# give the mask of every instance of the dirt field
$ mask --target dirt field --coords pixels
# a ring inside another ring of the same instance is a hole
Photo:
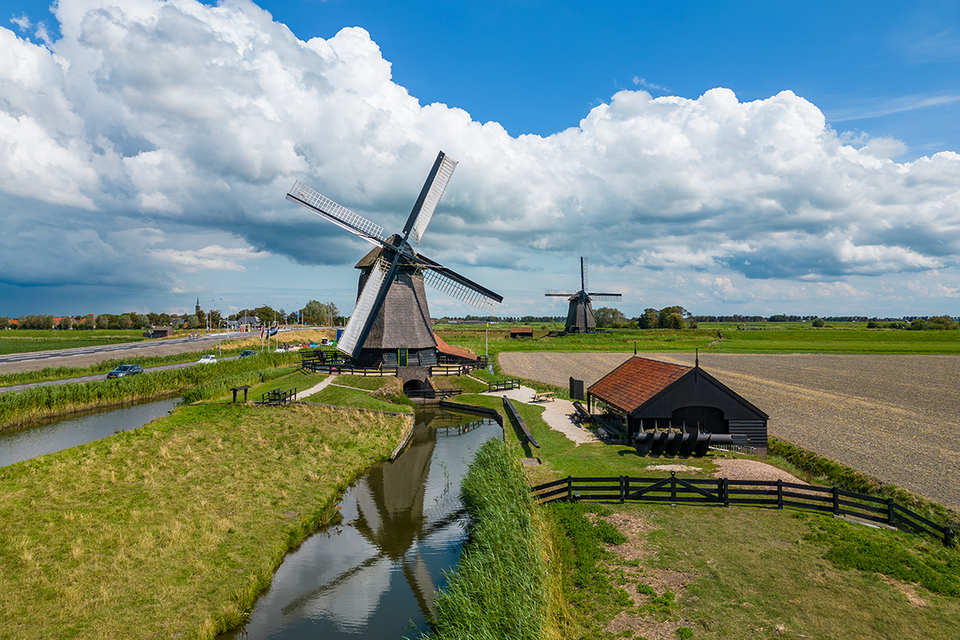
[[[956,378],[960,372],[960,355],[751,355],[702,353],[699,366],[770,415],[768,433],[960,511],[960,387]],[[633,354],[551,353],[504,353],[499,357],[503,373],[566,387],[570,376],[584,380],[587,387]],[[645,357],[692,366],[693,354],[640,354]]]

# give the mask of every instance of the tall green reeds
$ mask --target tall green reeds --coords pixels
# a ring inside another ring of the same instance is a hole
[[[462,485],[462,496],[471,516],[469,537],[457,569],[435,602],[434,637],[441,639],[499,640],[509,638],[518,640],[541,638],[547,625],[547,610],[550,599],[544,544],[528,484],[519,461],[502,440],[491,439],[480,448]]]
[[[31,423],[45,418],[74,412],[183,393],[186,400],[191,401],[223,395],[234,385],[258,383],[273,376],[273,372],[288,362],[287,354],[263,354],[255,358],[192,366],[180,369],[170,369],[117,379],[71,384],[38,386],[0,395],[0,430]],[[278,376],[287,371],[277,371]]]

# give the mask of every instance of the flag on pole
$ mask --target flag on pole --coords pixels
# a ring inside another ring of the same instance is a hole
[[[262,325],[261,328],[261,340],[263,340],[265,331],[265,325]]]

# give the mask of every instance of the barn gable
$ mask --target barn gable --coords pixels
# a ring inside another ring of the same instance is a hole
[[[766,450],[767,442],[767,414],[697,366],[692,367],[672,364],[634,356],[588,389],[588,401],[599,400],[622,415],[626,423],[628,438],[641,430],[674,428],[733,435],[736,441]]]

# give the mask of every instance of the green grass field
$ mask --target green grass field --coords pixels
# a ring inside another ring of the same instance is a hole
[[[303,406],[274,408],[221,404],[183,407],[139,429],[46,456],[0,468],[0,638],[209,638],[239,623],[288,550],[323,523],[337,517],[332,508],[340,491],[373,461],[386,459],[411,419]]]
[[[438,334],[449,343],[483,355],[488,350],[490,355],[512,351],[557,351],[644,352],[709,350],[724,353],[798,353],[887,354],[960,354],[960,330],[926,331],[871,329],[853,323],[819,328],[793,323],[763,323],[744,329],[729,323],[702,323],[697,330],[615,330],[603,333],[550,337],[547,330],[535,330],[533,339],[510,339],[508,325],[498,325],[487,330],[481,325],[449,325],[438,328]]]
[[[8,330],[0,332],[0,355],[5,355],[62,349],[137,342],[145,340],[142,330],[75,330],[71,331],[49,330]]]

